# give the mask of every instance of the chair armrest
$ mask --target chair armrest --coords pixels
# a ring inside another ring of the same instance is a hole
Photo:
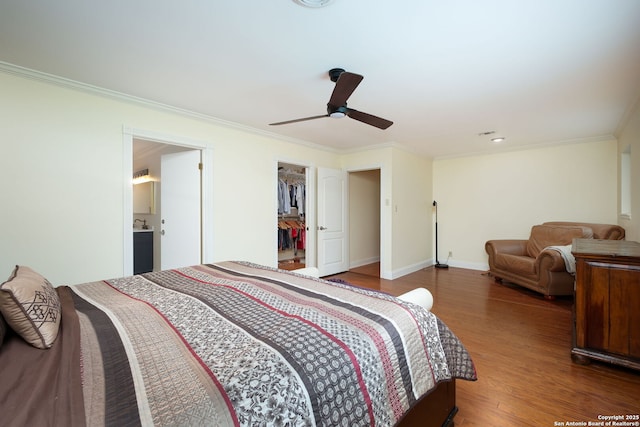
[[[491,240],[487,241],[485,245],[485,249],[489,256],[494,256],[499,253],[507,253],[513,255],[526,256],[527,252],[526,248],[528,240],[515,240]]]
[[[553,249],[544,249],[538,256],[536,260],[536,268],[538,272],[543,271],[550,271],[554,272],[559,271],[566,271],[567,269],[564,259],[561,254],[557,251]]]

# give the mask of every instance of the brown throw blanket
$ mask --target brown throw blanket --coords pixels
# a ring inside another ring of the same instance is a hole
[[[75,310],[70,289],[66,287],[57,288],[61,300],[62,314],[61,328],[58,337],[51,348],[46,350],[38,349],[28,344],[12,331],[0,349],[0,380],[1,384],[0,403],[1,425],[7,427],[37,426],[41,427],[54,426],[67,427],[84,426],[85,422],[80,367],[80,346],[78,317]]]

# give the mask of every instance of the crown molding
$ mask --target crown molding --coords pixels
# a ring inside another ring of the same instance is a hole
[[[533,150],[551,147],[556,147],[564,145],[569,145],[587,143],[593,143],[617,141],[616,136],[609,134],[597,136],[562,140],[558,141],[546,141],[535,143],[526,144],[502,148],[497,150],[491,150],[467,152],[465,153],[434,157],[433,160],[445,160],[457,158],[495,155],[504,153],[524,151]]]
[[[175,114],[235,130],[246,132],[276,140],[304,146],[318,150],[340,154],[341,150],[321,145],[304,140],[288,137],[237,123],[225,120],[212,116],[177,107],[120,92],[80,82],[59,76],[0,61],[0,72],[50,84],[91,94],[138,105],[161,111]]]
[[[339,155],[345,155],[365,151],[392,147],[434,160],[441,160],[454,158],[496,154],[506,152],[527,150],[560,145],[617,140],[615,134],[558,141],[541,142],[503,148],[499,150],[484,150],[444,156],[431,157],[419,151],[396,142],[391,142],[355,148],[338,148],[330,147],[295,138],[285,136],[233,122],[185,109],[116,91],[80,82],[59,76],[0,61],[0,72],[83,92],[94,95],[134,104],[164,112],[171,113],[230,129],[253,134],[274,140],[290,143]],[[633,110],[629,107],[627,115]],[[621,125],[626,121],[622,120]],[[640,101],[639,97],[636,102]]]

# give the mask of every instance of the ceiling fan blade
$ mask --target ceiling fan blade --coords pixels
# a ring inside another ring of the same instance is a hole
[[[317,119],[327,117],[330,115],[326,114],[325,115],[321,115],[303,118],[296,119],[285,121],[273,123],[269,124],[272,126],[281,125],[299,122]]]
[[[337,107],[345,105],[347,100],[351,95],[363,79],[362,75],[351,73],[346,71],[341,73],[336,82],[335,86],[328,104]]]
[[[386,119],[382,118],[366,113],[356,110],[352,109],[348,109],[347,116],[351,118],[370,125],[382,129],[386,129],[391,126],[393,122]]]

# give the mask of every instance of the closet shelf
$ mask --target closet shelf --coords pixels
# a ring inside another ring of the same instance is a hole
[[[297,172],[293,171],[289,169],[282,169],[278,171],[278,177],[285,181],[289,184],[300,183],[305,183],[306,177],[305,173]]]

